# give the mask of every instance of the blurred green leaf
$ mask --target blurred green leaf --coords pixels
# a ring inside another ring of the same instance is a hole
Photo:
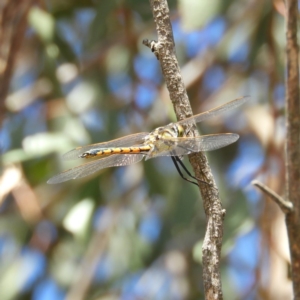
[[[52,15],[45,11],[39,8],[35,7],[34,7],[30,10],[29,17],[29,22],[30,24],[44,42],[48,43],[52,41],[54,37],[55,27],[55,20]]]
[[[203,27],[215,17],[220,11],[222,7],[222,0],[201,1],[197,0],[178,0],[179,4],[178,7],[179,11],[182,21],[183,28],[187,31],[195,30]]]

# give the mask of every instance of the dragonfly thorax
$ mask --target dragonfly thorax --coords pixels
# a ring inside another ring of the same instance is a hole
[[[152,131],[149,135],[149,136],[151,139],[151,141],[155,141],[157,140],[170,138],[179,137],[183,137],[185,132],[184,133],[184,129],[182,125],[174,123],[170,123],[169,125],[163,127],[159,127]]]
[[[163,153],[170,153],[171,150],[176,144],[175,140],[184,136],[185,134],[183,126],[177,123],[171,123],[168,125],[163,127],[159,127],[154,130],[148,134],[149,135],[145,137],[145,144],[151,147],[150,151],[147,154],[147,159],[154,157]]]

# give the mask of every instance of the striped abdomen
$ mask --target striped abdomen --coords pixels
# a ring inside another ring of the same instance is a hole
[[[103,149],[95,149],[85,152],[79,156],[82,158],[89,158],[99,156],[103,156],[117,154],[136,154],[144,152],[148,152],[152,148],[148,145],[144,145],[146,146],[132,147],[119,147]]]

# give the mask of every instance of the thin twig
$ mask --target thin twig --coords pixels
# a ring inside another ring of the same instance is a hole
[[[155,55],[158,60],[159,60],[159,56],[158,47],[157,48],[158,44],[156,41],[152,40],[144,39],[143,42],[143,44],[151,49],[151,50]]]
[[[260,189],[263,192],[268,196],[277,204],[278,204],[282,211],[286,214],[292,211],[293,209],[293,204],[289,201],[287,201],[285,200],[274,191],[272,190],[268,187],[260,182],[256,180],[254,180],[250,183]]]
[[[297,34],[298,4],[298,0],[286,0],[286,25],[287,29],[286,33],[287,45],[287,67],[286,90],[286,111],[287,115],[286,124],[287,129],[286,146],[286,182],[287,198],[294,204],[294,211],[287,215],[286,222],[289,240],[289,244],[291,256],[291,264],[293,287],[294,295],[294,299],[300,299],[300,183],[300,120],[299,81],[299,61],[298,57],[299,53],[299,49],[297,39]]]
[[[203,200],[204,209],[207,217],[207,228],[202,248],[203,254],[203,271],[204,291],[206,299],[223,299],[221,283],[220,268],[220,260],[223,232],[223,225],[224,211],[222,207],[217,188],[206,157],[203,153],[195,153],[188,156],[195,173],[195,177],[200,179],[199,182],[200,190]],[[150,42],[151,49],[153,49],[156,56],[160,60],[161,67],[175,112],[178,120],[181,120],[193,115],[185,87],[182,78],[178,62],[176,56],[174,39],[171,25],[167,0],[150,0],[150,2],[158,36],[158,42]],[[194,125],[189,131],[189,136],[198,136],[199,134]],[[205,185],[203,182],[210,183]]]

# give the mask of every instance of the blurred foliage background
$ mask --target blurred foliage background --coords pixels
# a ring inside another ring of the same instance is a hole
[[[198,189],[180,178],[168,157],[155,159],[125,167],[105,169],[93,176],[56,185],[47,185],[46,181],[54,175],[75,165],[62,160],[61,154],[77,146],[104,141],[168,124],[175,118],[157,59],[142,43],[143,38],[156,39],[155,26],[148,1],[135,0],[11,1],[7,0],[0,3],[1,24],[0,33],[1,114],[0,241],[0,299],[68,300],[91,299],[203,299],[201,251],[205,229],[205,217]],[[238,110],[200,124],[199,128],[202,134],[228,132],[240,133],[240,141],[228,147],[207,154],[226,210],[222,256],[222,271],[224,299],[291,299],[291,285],[288,278],[289,256],[283,214],[250,185],[251,179],[259,179],[281,195],[284,187],[284,87],[285,9],[283,1],[237,0],[169,0],[177,54],[194,113],[199,113],[243,95],[251,95],[251,101]]]

